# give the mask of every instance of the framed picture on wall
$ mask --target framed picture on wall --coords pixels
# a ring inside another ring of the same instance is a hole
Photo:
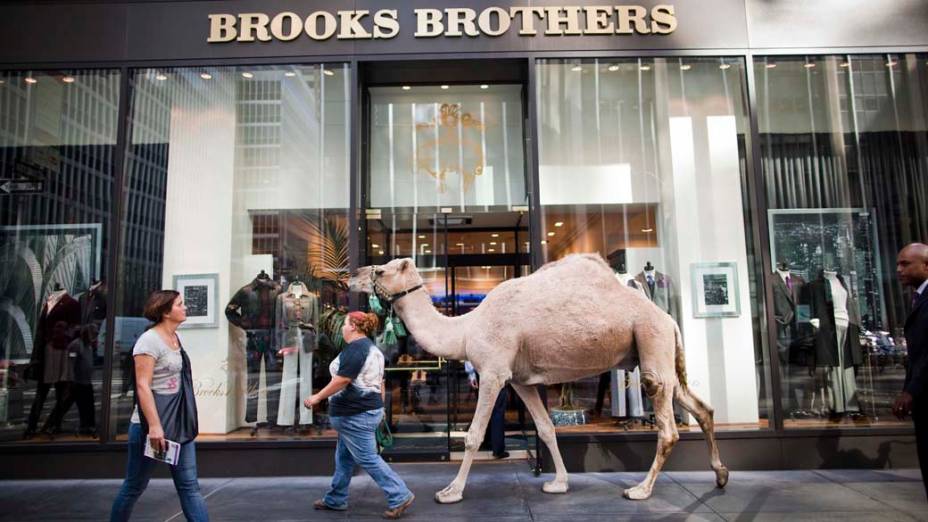
[[[181,324],[180,328],[218,328],[218,306],[217,302],[218,296],[218,274],[194,274],[192,275],[175,275],[173,279],[174,289],[180,293],[187,308],[187,320]]]
[[[740,317],[740,302],[739,298],[737,264],[733,262],[713,262],[709,263],[691,263],[691,272],[692,276],[694,317],[699,318],[728,317]]]

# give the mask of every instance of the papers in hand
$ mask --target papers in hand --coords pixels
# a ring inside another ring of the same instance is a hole
[[[147,435],[144,451],[144,455],[149,458],[167,463],[173,466],[177,464],[179,460],[180,450],[180,444],[176,442],[164,439],[164,451],[159,451],[154,448],[149,437]]]

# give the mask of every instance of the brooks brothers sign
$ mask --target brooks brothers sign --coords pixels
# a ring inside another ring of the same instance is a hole
[[[489,7],[480,11],[468,8],[415,9],[416,38],[500,36],[516,30],[520,36],[572,36],[595,35],[670,34],[678,27],[673,5],[657,5],[650,9],[637,5],[609,6],[513,7]],[[382,9],[373,12],[368,10],[318,11],[307,14],[284,12],[273,14],[255,12],[235,14],[210,14],[209,43],[289,41],[305,38],[321,41],[333,38],[341,40],[388,39],[396,37],[401,30],[397,10]]]

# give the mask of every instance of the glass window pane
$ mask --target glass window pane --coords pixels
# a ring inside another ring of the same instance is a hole
[[[102,401],[103,355],[107,309],[107,261],[110,242],[109,227],[120,81],[118,71],[95,71],[13,72],[0,74],[0,265],[0,410],[0,441],[26,439],[68,441],[96,438]]]
[[[690,388],[714,407],[717,429],[766,428],[769,411],[761,324],[763,291],[753,283],[757,268],[751,237],[751,215],[746,183],[745,134],[748,130],[744,65],[741,59],[716,58],[652,59],[541,60],[538,67],[539,193],[542,206],[542,254],[546,263],[573,253],[598,252],[609,262],[621,284],[632,287],[678,322],[683,335]],[[548,390],[548,402],[562,431],[653,429],[652,405],[641,389],[641,371],[633,363],[602,375]],[[699,429],[679,407],[675,412],[680,429]],[[617,299],[616,307],[634,305]]]
[[[903,330],[911,294],[895,278],[895,253],[907,243],[928,238],[928,174],[925,167],[928,156],[928,111],[925,104],[927,62],[922,54],[849,56],[769,57],[756,61],[761,152],[769,211],[772,275],[785,427],[816,427],[900,425],[889,410],[904,381],[906,352]]]
[[[331,435],[324,410],[309,411],[301,401],[329,382],[328,366],[338,350],[336,322],[328,320],[347,304],[349,175],[349,68],[342,65],[150,69],[132,71],[131,112],[120,279],[133,282],[121,288],[117,301],[114,379],[113,436],[124,439],[133,411],[133,345],[149,323],[142,315],[146,297],[157,288],[180,289],[188,307],[188,318],[179,332],[191,359],[199,411],[201,440],[241,440]]]

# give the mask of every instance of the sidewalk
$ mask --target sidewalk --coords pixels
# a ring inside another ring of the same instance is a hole
[[[462,503],[441,506],[433,501],[433,493],[447,485],[457,472],[456,464],[400,464],[395,467],[418,497],[405,519],[450,522],[469,520],[488,520],[504,522],[581,520],[587,522],[623,520],[700,521],[765,521],[830,520],[844,522],[871,520],[888,521],[928,520],[928,506],[918,470],[854,470],[762,472],[733,472],[727,489],[716,490],[711,472],[668,472],[661,475],[651,500],[634,502],[622,498],[621,491],[643,477],[643,473],[577,473],[571,475],[571,491],[565,495],[542,494],[540,485],[552,475],[533,476],[524,462],[512,461],[501,463],[475,463]],[[367,475],[362,473],[352,481],[349,511],[342,513],[312,511],[311,501],[322,496],[329,477],[201,479],[213,521],[375,520],[386,507],[383,496]],[[106,520],[120,480],[57,480],[53,481],[0,481],[0,521]],[[155,479],[136,506],[134,521],[184,521],[171,480]]]

